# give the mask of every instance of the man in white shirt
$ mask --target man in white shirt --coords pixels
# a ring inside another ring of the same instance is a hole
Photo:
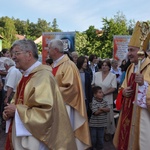
[[[17,85],[20,80],[22,76],[22,73],[15,67],[15,63],[12,59],[8,58],[4,60],[4,66],[6,69],[8,73],[7,74],[5,79],[5,83],[4,87],[5,95],[4,103],[6,104],[7,103],[11,100],[13,96],[16,91],[16,89]]]

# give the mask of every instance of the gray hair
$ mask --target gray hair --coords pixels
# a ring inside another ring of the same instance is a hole
[[[35,45],[34,41],[26,39],[22,39],[24,40],[17,40],[12,44],[11,51],[15,46],[19,46],[19,48],[23,51],[31,51],[35,59],[38,59],[38,52],[36,44]]]
[[[78,52],[75,51],[71,53],[72,57],[74,56],[78,56]]]
[[[119,62],[115,59],[113,59],[112,61],[111,59],[111,64],[117,63]]]
[[[62,41],[57,39],[54,39],[50,41],[48,45],[48,47],[54,49],[59,49],[57,50],[61,53],[64,53],[64,46]]]
[[[4,60],[4,65],[11,66],[15,66],[15,63],[12,59],[8,58]]]

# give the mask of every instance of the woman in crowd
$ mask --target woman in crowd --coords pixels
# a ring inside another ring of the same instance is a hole
[[[87,58],[84,56],[80,56],[79,58],[78,56],[77,62],[77,66],[79,70],[81,79],[82,85],[84,96],[85,101],[86,105],[86,107],[88,116],[89,118],[91,114],[90,113],[89,108],[89,104],[92,100],[92,96],[91,81],[91,77],[89,73],[88,71],[87,73],[87,68],[88,62]]]
[[[110,112],[108,114],[108,121],[107,125],[106,134],[110,134],[113,135],[115,131],[114,115],[113,110],[113,93],[116,89],[117,88],[117,84],[116,75],[110,72],[111,66],[111,65],[110,61],[106,60],[102,62],[102,70],[100,72],[96,72],[93,78],[92,85],[94,86],[98,86],[102,87],[102,90],[104,94],[104,100],[108,102],[107,103],[110,109]]]
[[[101,60],[99,60],[97,64],[98,67],[98,71],[101,71],[102,67],[102,65],[103,61]]]
[[[7,49],[2,49],[1,54],[2,52],[3,57],[6,57],[11,58],[11,55],[9,50]]]
[[[123,59],[120,66],[118,67],[120,67],[122,72],[123,72],[124,69],[126,64],[126,59]]]
[[[91,69],[93,73],[93,76],[95,72],[98,72],[97,60],[97,56],[93,54],[92,53],[89,57],[89,66]]]
[[[128,68],[131,63],[130,60],[127,60],[127,61],[122,70],[121,81],[120,79],[120,84],[122,84],[124,80],[127,68]]]

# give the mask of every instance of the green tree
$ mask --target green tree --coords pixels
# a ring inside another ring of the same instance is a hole
[[[28,20],[26,21],[21,20],[17,19],[14,19],[13,17],[15,27],[18,34],[21,35],[28,35],[28,26],[29,28]]]
[[[35,35],[36,37],[40,37],[42,34],[42,32],[51,32],[52,30],[51,25],[50,27],[50,22],[45,21],[47,20],[41,19],[39,18],[37,23],[36,26],[36,31]]]
[[[55,17],[52,22],[52,31],[55,32],[61,32],[61,31],[58,27],[57,21]]]
[[[101,50],[100,55],[100,57],[103,58],[112,58],[113,54],[113,36],[116,35],[129,35],[128,29],[127,26],[127,21],[125,17],[122,13],[118,12],[117,15],[116,14],[112,20],[112,18],[108,20],[107,18],[103,18],[102,21],[103,19],[102,23],[103,21],[103,26],[102,31],[103,29],[103,35],[98,39],[102,42],[101,43],[99,47],[100,52]]]
[[[92,54],[95,54],[99,56],[100,54],[98,53],[100,53],[99,49],[100,43],[101,43],[99,39],[99,35],[97,34],[97,30],[98,32],[100,31],[93,26],[90,26],[89,29],[88,28],[85,32],[79,33],[81,32],[76,32],[76,49],[80,55],[81,54],[84,55],[88,55],[88,56]]]
[[[10,48],[11,44],[16,40],[16,36],[14,35],[16,35],[16,31],[15,27],[14,22],[11,18],[7,17],[1,17],[0,20],[0,33],[3,37],[4,38],[2,42],[2,47],[5,48]]]
[[[37,45],[38,53],[41,54],[42,50],[42,42],[39,43],[35,45]]]
[[[28,33],[31,37],[32,36],[38,37],[38,35],[36,35],[36,24],[32,22],[30,24],[29,22]]]
[[[31,24],[29,21],[29,28],[28,26],[29,35],[31,36],[35,36],[37,38],[41,36],[42,34],[42,32],[51,32],[52,30],[52,28],[50,26],[50,22],[48,22],[45,20],[39,18],[37,23],[35,23],[31,22]]]
[[[87,35],[85,33],[77,32],[76,31],[75,44],[75,49],[79,54],[80,55],[88,55],[87,51],[88,52],[86,49],[87,43]]]
[[[135,24],[135,20],[129,20],[128,25],[128,29],[129,35],[132,35]]]
[[[97,30],[94,26],[90,26],[88,30],[85,31],[85,33],[87,36],[87,44],[85,48],[87,52],[88,55],[93,54],[99,55],[99,51],[100,41],[98,36],[96,32]]]

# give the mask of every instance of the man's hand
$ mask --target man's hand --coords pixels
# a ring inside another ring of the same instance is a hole
[[[131,97],[132,96],[134,91],[131,87],[128,87],[124,89],[123,92],[123,96],[126,97]]]
[[[142,74],[136,74],[135,77],[135,82],[138,83],[139,86],[142,86],[144,83],[144,79]]]
[[[6,97],[4,101],[4,104],[7,105],[8,101],[8,97]]]
[[[7,102],[7,105],[4,109],[3,116],[5,120],[9,120],[7,119],[14,117],[16,108],[16,105],[12,104],[8,104]]]
[[[5,121],[9,119],[4,110],[3,112],[3,118]]]

